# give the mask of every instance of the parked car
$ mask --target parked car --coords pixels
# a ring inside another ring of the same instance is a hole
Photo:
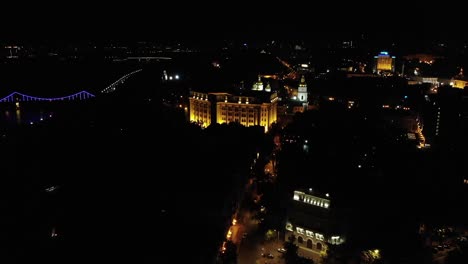
[[[285,253],[286,251],[286,249],[284,248],[278,248],[277,251],[281,253]]]

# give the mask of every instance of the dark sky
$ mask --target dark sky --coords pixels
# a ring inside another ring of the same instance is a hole
[[[162,1],[147,2],[131,1],[124,2],[116,1],[111,3],[101,2],[67,2],[60,3],[9,3],[2,7],[0,34],[1,39],[72,39],[76,40],[119,39],[170,39],[251,38],[270,38],[274,36],[281,38],[313,38],[324,34],[328,36],[364,32],[370,32],[383,35],[382,32],[394,33],[403,39],[407,37],[422,38],[440,36],[458,37],[463,34],[444,33],[463,29],[465,24],[462,16],[453,16],[448,12],[452,7],[437,6],[399,5],[395,2],[380,4],[368,7],[356,2],[346,4],[327,2],[306,6],[300,2],[257,3],[253,7],[252,2],[242,1],[228,1],[209,3],[200,2]]]

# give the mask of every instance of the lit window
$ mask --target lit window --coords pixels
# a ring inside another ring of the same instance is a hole
[[[300,234],[304,234],[304,229],[302,228],[296,227],[296,232]]]
[[[293,199],[297,201],[299,200],[299,195],[295,193]]]
[[[324,240],[324,236],[322,234],[316,233],[315,234],[316,239],[323,241]]]

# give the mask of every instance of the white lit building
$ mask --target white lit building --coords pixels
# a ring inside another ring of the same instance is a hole
[[[307,191],[294,191],[293,199],[289,210],[285,228],[286,239],[291,236],[295,236],[295,243],[299,248],[299,252],[304,251],[312,253],[320,254],[325,252],[330,244],[341,244],[345,242],[344,232],[338,217],[333,208],[331,198],[329,194],[317,194],[310,189]]]
[[[308,97],[307,84],[306,84],[304,76],[302,76],[301,81],[298,87],[298,94],[297,98],[300,102],[307,103],[308,101]]]
[[[258,77],[258,81],[257,82],[253,84],[252,90],[257,91],[262,91],[264,90],[263,83],[261,79],[261,78],[260,74]]]

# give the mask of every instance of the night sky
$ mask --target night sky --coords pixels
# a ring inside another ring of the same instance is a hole
[[[377,39],[408,40],[422,40],[438,38],[467,39],[460,34],[455,34],[465,29],[463,16],[451,15],[451,7],[447,5],[427,6],[407,3],[403,5],[382,3],[374,3],[369,7],[359,3],[338,4],[334,3],[315,3],[308,7],[303,2],[275,4],[271,3],[255,6],[245,1],[230,1],[218,4],[167,2],[149,3],[133,2],[124,4],[106,3],[101,4],[81,2],[75,5],[61,4],[29,4],[27,9],[15,3],[7,3],[1,18],[3,40],[23,39],[28,40],[106,40],[135,40],[186,39],[261,38],[282,38],[286,39],[295,38],[307,39],[328,38],[366,33],[372,33]]]
[[[270,148],[271,140],[255,129],[248,129],[235,125],[216,125],[204,130],[186,122],[179,109],[171,109],[163,99],[171,98],[173,90],[158,77],[167,66],[147,64],[143,74],[115,95],[79,108],[68,107],[46,126],[8,130],[8,143],[0,157],[10,165],[6,175],[22,177],[5,177],[2,184],[9,187],[2,194],[8,218],[2,219],[0,232],[7,235],[0,241],[9,243],[5,256],[27,262],[33,259],[47,259],[55,253],[52,263],[76,261],[75,256],[87,263],[96,253],[103,261],[126,259],[167,263],[190,261],[194,263],[208,263],[224,237],[225,224],[229,222],[236,192],[252,169],[250,162],[258,151]],[[180,41],[220,50],[224,40],[251,45],[272,40],[303,41],[316,48],[315,63],[332,61],[331,53],[322,54],[321,45],[353,40],[364,44],[358,48],[366,58],[371,58],[376,50],[387,50],[396,55],[430,51],[439,44],[461,47],[467,44],[466,22],[455,6],[411,6],[395,3],[370,6],[355,2],[349,4],[309,2],[305,3],[273,2],[255,7],[250,3],[235,1],[209,3],[176,1],[169,3],[151,2],[104,3],[64,2],[60,4],[22,4],[17,6],[4,6],[0,21],[0,46],[31,44],[105,42],[137,43],[143,41],[165,42]],[[450,193],[438,185],[426,192],[433,182],[421,177],[434,173],[439,163],[412,158],[414,153],[381,141],[383,132],[388,132],[376,116],[373,126],[367,125],[367,111],[365,99],[373,103],[384,93],[369,93],[365,91],[362,102],[363,113],[357,112],[353,119],[344,119],[343,109],[324,106],[321,115],[301,115],[284,135],[300,135],[309,128],[311,133],[306,135],[319,151],[308,156],[292,147],[282,165],[290,176],[285,189],[295,187],[296,181],[302,184],[304,175],[327,175],[322,182],[310,176],[311,183],[326,185],[335,180],[334,176],[351,175],[345,166],[329,172],[339,158],[351,167],[365,148],[379,142],[377,157],[386,173],[376,173],[379,186],[369,191],[376,196],[383,193],[382,204],[389,205],[376,211],[375,218],[385,218],[390,211],[395,222],[410,216],[412,221],[417,222],[416,213],[438,219],[439,215],[446,216],[445,211],[434,211],[433,206],[444,209],[447,200],[455,210],[452,216],[459,221],[458,210],[466,200],[458,201],[454,194],[435,205],[422,195]],[[222,61],[224,54],[187,54],[186,62],[174,55],[175,70],[192,68],[192,84],[183,88],[198,89],[206,82],[219,87],[224,82],[240,83],[241,78],[248,83],[260,72],[246,57],[260,63],[260,58],[251,55],[257,51],[243,53],[233,48],[230,60]],[[328,96],[328,92],[344,93],[327,87],[367,87],[368,83],[350,82],[340,86],[342,79],[330,81],[310,78],[310,92]],[[11,83],[30,87],[38,80],[47,83],[49,76],[33,69],[40,64],[25,64],[24,71],[35,72],[26,80],[19,81],[22,71],[16,76],[0,71],[12,78]],[[97,87],[108,83],[103,64],[90,60],[92,66],[82,70],[82,74],[99,75],[104,80],[89,79]],[[410,197],[411,201],[398,208],[390,198],[395,192]],[[367,193],[367,179],[356,180],[348,176],[344,182],[358,185],[362,193]],[[50,226],[57,226],[66,243],[49,239]],[[52,185],[60,186],[59,200],[49,196],[43,189]],[[433,159],[441,162],[440,168],[458,169],[451,164],[459,159]],[[66,72],[71,70],[58,63],[43,70],[56,73],[54,66]],[[121,76],[128,68],[108,68],[112,75]],[[446,150],[457,158],[464,151],[459,147]],[[222,70],[211,68],[214,57],[223,63]],[[79,79],[72,82],[93,89],[89,83]],[[358,136],[362,138],[362,150],[353,145]],[[296,162],[305,157],[311,161],[296,167]],[[361,120],[346,127],[341,126],[348,120]],[[450,61],[451,70],[458,70],[459,64]],[[70,171],[78,160],[86,164]],[[173,239],[187,248],[173,246]],[[308,169],[313,162],[324,165]],[[12,64],[5,64],[6,69],[14,70]],[[50,169],[49,162],[60,164]],[[23,160],[31,161],[28,166],[23,166]],[[276,62],[276,56],[264,62]],[[369,91],[381,83],[371,84]],[[344,141],[336,145],[335,137]],[[424,162],[434,166],[418,166]],[[373,223],[373,214],[366,219]],[[405,182],[405,188],[401,188],[400,181]],[[392,228],[404,230],[396,224]],[[404,226],[413,228],[413,222]],[[409,181],[411,175],[419,176]],[[387,235],[395,230],[387,229]]]

